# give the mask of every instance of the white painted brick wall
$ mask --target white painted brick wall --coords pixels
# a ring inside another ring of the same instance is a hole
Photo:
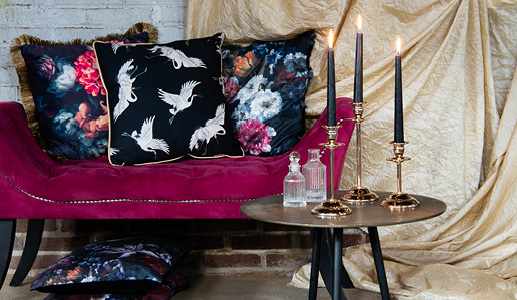
[[[13,38],[25,33],[44,39],[59,41],[67,41],[75,38],[90,39],[112,33],[123,33],[133,24],[139,22],[148,22],[157,27],[159,34],[159,42],[162,43],[185,38],[185,21],[187,0],[47,0],[34,0],[26,2],[18,0],[4,0],[0,3],[7,2],[7,4],[0,7],[0,101],[19,101],[19,89],[18,80],[9,53],[9,48]]]

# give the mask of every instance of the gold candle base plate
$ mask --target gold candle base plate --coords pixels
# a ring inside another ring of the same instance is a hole
[[[316,206],[311,212],[312,214],[317,215],[321,217],[336,217],[348,215],[352,213],[352,210],[347,206],[343,204],[341,200],[335,199],[329,199]]]
[[[343,200],[351,202],[359,203],[364,202],[370,202],[375,201],[379,198],[378,195],[368,189],[369,188],[363,187],[353,187],[344,195],[343,196]]]
[[[407,193],[400,193],[397,192],[390,194],[390,196],[384,199],[380,204],[382,206],[391,208],[402,209],[414,208],[418,206],[420,204],[419,201]]]

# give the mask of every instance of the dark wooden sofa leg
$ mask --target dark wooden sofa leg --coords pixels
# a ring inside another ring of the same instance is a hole
[[[28,225],[26,239],[24,249],[18,265],[14,275],[10,283],[10,286],[20,286],[30,270],[34,262],[38,252],[40,245],[43,232],[44,224],[45,219],[28,219]]]
[[[1,288],[5,280],[9,266],[12,254],[13,246],[15,237],[16,225],[16,219],[2,219],[0,222],[0,273],[0,288]]]

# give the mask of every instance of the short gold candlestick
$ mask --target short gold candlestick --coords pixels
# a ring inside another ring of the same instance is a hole
[[[361,165],[361,123],[365,120],[362,118],[363,110],[363,102],[353,102],[355,118],[347,119],[356,123],[356,140],[357,138],[356,147],[357,162],[356,173],[357,185],[351,188],[348,192],[343,195],[343,200],[357,203],[374,201],[378,199],[378,195],[371,191],[367,187],[363,187],[361,181],[361,172],[362,174]]]
[[[328,142],[321,145],[326,147],[329,151],[330,159],[329,171],[330,193],[330,197],[314,208],[311,212],[312,214],[317,215],[321,217],[337,217],[347,215],[352,213],[352,210],[347,206],[339,199],[335,199],[334,176],[334,149],[344,144],[336,142],[338,134],[337,131],[341,126],[323,126],[327,132],[327,138]]]
[[[403,157],[404,149],[406,142],[399,143],[395,142],[391,142],[393,145],[393,150],[395,157],[387,159],[389,161],[394,161],[397,165],[397,192],[393,193],[382,201],[379,205],[386,207],[399,209],[414,208],[419,205],[419,201],[417,200],[407,193],[402,192],[402,172],[401,163],[411,159],[408,157]]]

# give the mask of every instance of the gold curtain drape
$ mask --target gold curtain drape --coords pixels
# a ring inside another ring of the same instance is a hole
[[[379,228],[390,289],[400,299],[487,299],[487,295],[494,299],[517,299],[517,248],[516,191],[517,141],[517,80],[515,75],[517,56],[517,1],[501,0],[355,1],[280,0],[266,1],[227,0],[223,1],[188,0],[187,38],[206,36],[218,31],[226,32],[228,42],[246,43],[255,40],[274,40],[290,38],[308,29],[315,29],[317,33],[316,45],[311,57],[311,65],[315,74],[306,98],[308,114],[319,114],[326,106],[326,35],[331,27],[336,33],[336,88],[338,96],[352,97],[357,15],[361,14],[364,21],[364,93],[365,109],[362,140],[362,184],[372,189],[392,191],[396,189],[395,164],[386,161],[392,154],[394,75],[395,40],[398,35],[404,40],[402,49],[405,139],[409,142],[405,154],[413,159],[403,164],[403,191],[435,197],[447,202],[448,210],[441,217],[423,222]],[[378,290],[369,246],[362,245],[346,249],[344,262],[356,286],[371,290]],[[355,151],[348,151],[340,187],[346,190],[355,184]],[[305,285],[308,277],[306,265],[293,278],[293,285]],[[356,146],[353,140],[350,150]]]

